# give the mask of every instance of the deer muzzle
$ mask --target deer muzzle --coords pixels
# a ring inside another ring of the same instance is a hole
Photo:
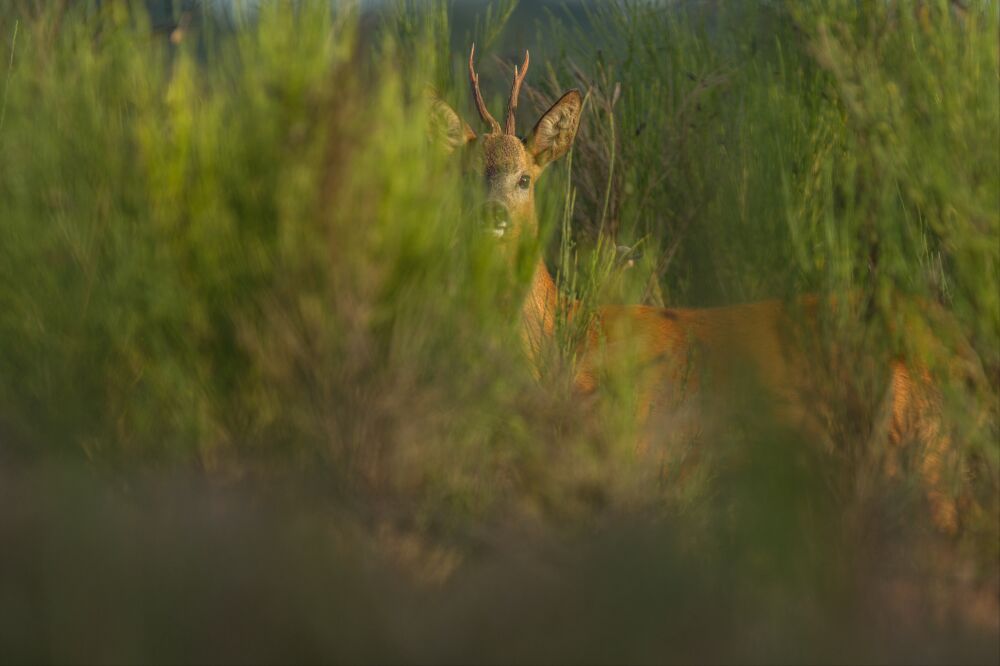
[[[480,220],[485,229],[489,230],[492,234],[498,238],[504,237],[511,227],[511,220],[509,212],[503,204],[495,201],[489,201],[482,206],[480,213]]]

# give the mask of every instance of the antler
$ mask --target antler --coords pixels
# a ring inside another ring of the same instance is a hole
[[[492,117],[487,108],[482,96],[479,85],[479,78],[474,68],[474,62],[475,44],[473,43],[470,53],[469,62],[469,72],[471,85],[474,98],[478,112],[482,120],[490,125],[492,133],[499,134],[501,130],[499,123]]]
[[[522,83],[528,70],[530,58],[528,51],[526,49],[525,56],[520,71],[515,64],[514,75],[514,79],[508,103],[505,124],[505,133],[511,136],[515,134],[516,111],[520,89]]]

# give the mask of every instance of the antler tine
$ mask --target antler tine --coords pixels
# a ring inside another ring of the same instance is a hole
[[[499,123],[492,117],[487,108],[482,96],[479,85],[479,78],[474,67],[474,62],[475,44],[473,43],[470,53],[469,60],[469,71],[470,79],[474,100],[479,114],[482,120],[490,125],[492,133],[499,134],[501,130]]]
[[[505,122],[505,133],[511,136],[515,134],[516,111],[521,85],[529,68],[530,58],[529,52],[526,49],[525,56],[520,71],[515,64],[514,75],[514,79],[507,108],[507,112]]]

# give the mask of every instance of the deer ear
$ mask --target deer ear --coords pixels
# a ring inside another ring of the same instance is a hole
[[[526,141],[526,147],[539,167],[543,167],[549,163],[562,157],[569,149],[577,133],[583,101],[580,92],[575,89],[567,92],[540,118]]]
[[[450,152],[476,139],[477,135],[468,124],[463,121],[457,113],[445,102],[436,96],[432,96],[430,110],[430,129],[432,137],[442,145]]]

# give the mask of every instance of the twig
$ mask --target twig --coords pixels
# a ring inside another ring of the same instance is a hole
[[[0,131],[3,128],[5,119],[7,104],[7,99],[10,79],[12,71],[16,42],[19,24],[19,20],[15,20],[14,28],[11,43],[10,55],[7,74],[5,82],[2,106],[0,109]]]

